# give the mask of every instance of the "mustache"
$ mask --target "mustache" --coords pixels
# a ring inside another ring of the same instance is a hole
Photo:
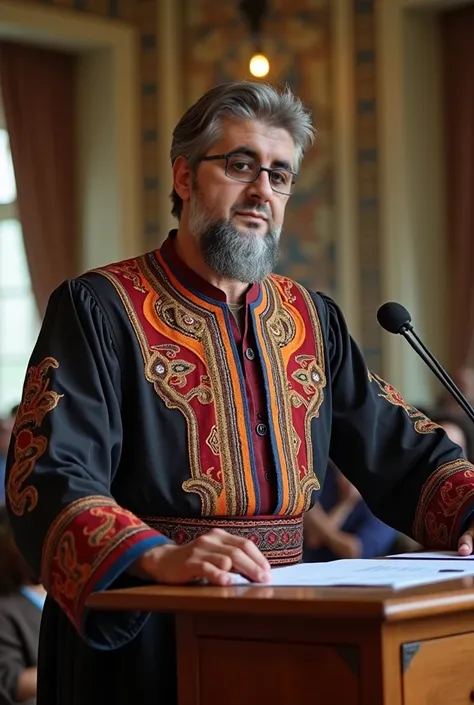
[[[234,215],[237,211],[242,212],[256,212],[264,214],[270,221],[271,217],[270,209],[268,205],[264,203],[254,203],[248,202],[246,203],[236,204],[232,207],[231,211],[231,215]]]

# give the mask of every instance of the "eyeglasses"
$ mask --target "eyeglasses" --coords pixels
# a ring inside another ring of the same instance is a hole
[[[252,156],[235,153],[228,153],[219,155],[203,156],[198,161],[226,160],[225,175],[234,180],[245,183],[251,183],[257,180],[262,171],[269,173],[270,186],[274,192],[284,195],[291,195],[292,191],[292,186],[296,181],[298,174],[283,168],[269,168],[261,166]]]

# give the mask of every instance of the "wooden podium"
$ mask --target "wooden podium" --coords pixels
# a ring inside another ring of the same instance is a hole
[[[94,593],[87,603],[91,608],[169,612],[176,614],[178,659],[179,705],[467,705],[474,702],[474,578],[463,579],[399,591],[364,588],[294,588],[241,586],[230,588],[155,586]]]

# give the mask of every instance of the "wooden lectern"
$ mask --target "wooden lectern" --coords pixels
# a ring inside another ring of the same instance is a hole
[[[176,614],[179,688],[179,705],[465,705],[474,702],[474,578],[463,579],[400,591],[366,588],[295,588],[242,586],[230,588],[153,586],[96,593],[89,598],[88,606],[102,609],[170,612]]]

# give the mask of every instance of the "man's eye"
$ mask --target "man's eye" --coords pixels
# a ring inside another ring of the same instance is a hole
[[[244,171],[251,168],[251,166],[248,162],[242,161],[238,161],[240,162],[232,162],[232,168],[233,168],[239,171]]]
[[[273,182],[277,184],[284,185],[288,183],[290,178],[290,177],[289,173],[285,172],[276,171],[272,171],[271,174],[271,178]]]

